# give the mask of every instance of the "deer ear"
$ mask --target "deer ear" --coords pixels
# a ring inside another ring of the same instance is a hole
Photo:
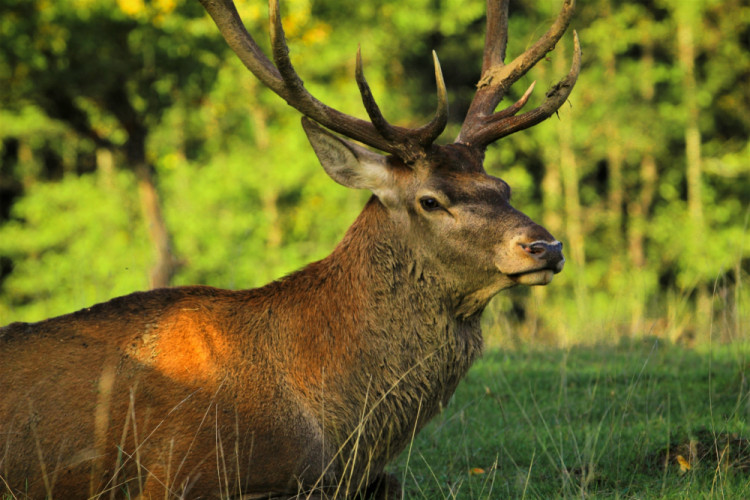
[[[349,188],[362,189],[368,189],[378,196],[383,202],[393,190],[393,177],[385,156],[376,153],[333,134],[308,118],[302,117],[302,124],[310,142],[321,164],[330,177],[338,183]]]

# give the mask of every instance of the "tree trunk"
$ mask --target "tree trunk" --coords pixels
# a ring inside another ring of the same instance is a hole
[[[646,248],[646,238],[648,232],[649,215],[655,194],[658,177],[656,160],[653,153],[652,139],[644,135],[643,155],[640,162],[639,171],[639,183],[636,195],[629,197],[627,208],[627,225],[628,255],[630,264],[636,271],[636,275],[645,276],[641,271],[647,267]],[[655,95],[653,40],[649,29],[642,27],[640,31],[644,51],[641,62],[640,83],[640,94],[647,108],[652,108]],[[646,314],[647,294],[650,290],[648,282],[641,282],[639,287],[644,293],[632,302],[630,330],[635,334],[644,332],[646,325],[645,318]]]
[[[269,257],[276,259],[278,255],[278,249],[282,246],[284,236],[281,224],[281,218],[278,206],[278,202],[280,193],[278,188],[273,186],[279,183],[268,182],[265,190],[261,197],[263,212],[268,222],[268,232],[266,238],[266,245]],[[270,146],[270,134],[267,127],[268,119],[267,114],[262,106],[248,106],[248,112],[254,126],[254,137],[257,148],[261,151],[266,151]],[[254,96],[258,92],[260,85],[255,82],[251,89]],[[273,175],[269,173],[265,175]]]
[[[702,199],[702,168],[701,135],[699,127],[700,112],[697,95],[698,91],[695,72],[695,46],[694,33],[700,7],[696,2],[687,2],[679,5],[676,12],[677,28],[678,58],[683,77],[682,84],[683,103],[686,111],[685,138],[687,199],[689,222],[691,231],[688,236],[691,244],[699,244],[705,238]],[[698,283],[696,287],[696,321],[699,331],[707,331],[710,327],[712,312],[710,292],[707,285]]]
[[[156,176],[154,168],[146,161],[145,152],[145,143],[146,135],[145,130],[140,133],[131,132],[126,148],[127,165],[136,175],[144,219],[146,223],[154,252],[155,261],[149,273],[150,285],[151,289],[169,287],[178,268],[178,261],[174,256],[172,249],[172,239],[162,212],[161,201],[156,185]]]
[[[656,161],[653,155],[651,139],[643,137],[647,144],[644,149],[644,154],[641,159],[639,176],[640,186],[638,196],[631,199],[628,205],[628,251],[631,264],[638,269],[642,269],[646,266],[645,245],[645,236],[647,232],[648,216],[655,193],[657,178],[657,170]],[[647,108],[653,108],[653,101],[655,96],[653,40],[648,29],[642,29],[643,52],[640,77],[640,93],[645,103]]]
[[[701,228],[703,220],[703,210],[701,197],[702,171],[701,138],[699,126],[699,118],[700,112],[697,97],[698,90],[695,75],[695,49],[693,21],[696,15],[690,5],[690,1],[682,8],[684,15],[678,15],[678,28],[677,32],[679,60],[682,71],[683,79],[682,83],[684,103],[687,114],[685,129],[686,175],[688,191],[688,208],[691,222]]]
[[[554,236],[559,239],[563,239],[564,229],[564,218],[562,184],[559,165],[559,151],[555,148],[541,148],[543,154],[544,172],[541,184],[541,193],[542,210],[541,223]],[[564,325],[556,325],[553,329],[545,328],[544,314],[539,305],[548,302],[547,297],[549,293],[549,287],[534,286],[530,289],[529,296],[524,298],[523,302],[525,313],[524,325],[527,333],[522,338],[553,340],[549,338],[554,334],[556,343],[564,344],[567,338],[567,332]],[[534,68],[537,81],[546,81],[549,77],[546,65],[539,65]],[[547,123],[544,127],[549,127],[550,137],[554,132],[554,125]]]
[[[572,262],[580,273],[585,265],[585,257],[584,238],[582,222],[582,213],[579,190],[579,177],[578,166],[573,146],[572,122],[573,117],[567,112],[558,124],[558,136],[560,155],[560,167],[564,198],[565,227],[570,246],[569,251]],[[563,61],[562,57],[557,60]]]
[[[629,220],[628,224],[629,254],[632,265],[638,269],[642,269],[646,266],[645,243],[645,237],[647,233],[648,215],[655,193],[657,177],[657,170],[654,155],[647,151],[641,160],[640,167],[640,178],[641,182],[640,195],[629,203],[628,210]]]
[[[135,167],[144,218],[147,225],[156,260],[149,272],[150,288],[161,288],[170,286],[173,278],[178,268],[178,263],[172,251],[171,237],[162,213],[160,197],[155,184],[153,169],[149,164],[142,164]]]
[[[577,161],[573,149],[570,116],[567,121],[561,121],[559,128],[560,162],[565,200],[564,204],[565,210],[565,225],[568,238],[570,242],[570,250],[571,260],[581,272],[585,266],[585,246],[582,221],[582,212],[579,191],[579,177]]]
[[[607,161],[609,169],[609,184],[607,205],[609,214],[607,231],[609,235],[608,247],[625,256],[621,249],[625,247],[623,240],[623,204],[624,200],[623,157],[622,139],[617,126],[612,119],[607,119],[605,126],[605,135],[607,143]],[[617,273],[621,272],[625,259],[616,258],[613,263],[612,272]],[[614,60],[612,60],[612,67],[607,70],[611,71],[611,82],[615,77]]]

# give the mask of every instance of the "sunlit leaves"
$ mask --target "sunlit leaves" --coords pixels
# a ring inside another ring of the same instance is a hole
[[[117,5],[122,12],[129,17],[134,19],[145,20],[158,25],[162,24],[166,16],[171,15],[177,6],[177,0],[153,0],[149,1],[139,0],[117,0]]]
[[[134,17],[142,13],[145,9],[145,4],[143,0],[117,0],[118,7],[126,14],[132,17]]]

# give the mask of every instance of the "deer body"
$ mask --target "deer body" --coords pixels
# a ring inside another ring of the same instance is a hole
[[[55,495],[68,499],[84,494],[80,482],[64,483],[70,467],[88,479],[93,469],[99,473],[91,493],[113,486],[107,481],[115,475],[135,481],[138,474],[135,448],[139,448],[143,469],[153,476],[146,490],[163,498],[165,488],[156,482],[157,477],[175,493],[186,491],[189,497],[253,491],[259,487],[278,494],[295,492],[300,484],[313,485],[322,475],[335,485],[345,470],[349,470],[352,491],[370,482],[450,396],[482,346],[477,313],[467,318],[449,318],[443,313],[454,308],[447,284],[390,238],[382,239],[389,222],[383,206],[373,199],[333,255],[283,279],[256,290],[232,292],[205,287],[185,287],[134,294],[38,324],[13,324],[0,330],[0,378],[21,397],[0,400],[0,420],[10,423],[2,472],[7,479],[37,477],[41,471],[35,440],[49,436],[39,444]],[[75,412],[63,412],[54,422],[34,421],[38,416],[56,413],[75,402]],[[225,462],[228,485],[217,474],[217,453]],[[42,375],[23,370],[37,361],[46,365]],[[44,481],[31,485],[34,496],[44,496]],[[108,444],[122,445],[128,455],[118,461],[117,448]],[[99,411],[108,411],[105,419],[96,420]],[[354,447],[367,452],[353,456]],[[172,469],[171,485],[165,471]]]
[[[552,114],[568,96],[580,67],[579,49],[570,73],[536,110],[514,116],[527,100],[530,90],[512,107],[493,112],[508,86],[555,45],[572,15],[572,3],[567,1],[550,35],[514,61],[512,76],[481,85],[456,143],[440,146],[432,144],[447,123],[446,95],[436,58],[439,104],[435,120],[414,130],[388,125],[371,96],[358,59],[357,80],[371,124],[330,109],[308,94],[290,64],[275,0],[270,3],[274,65],[268,61],[242,26],[230,0],[201,0],[231,45],[256,76],[306,115],[302,125],[324,169],[333,180],[351,188],[370,190],[374,194],[332,255],[282,279],[255,290],[229,291],[205,287],[183,287],[131,294],[67,315],[33,324],[16,323],[0,329],[0,477],[13,493],[68,498],[136,496],[143,498],[342,498],[365,493],[380,497],[397,497],[399,487],[384,474],[384,467],[447,402],[483,346],[478,318],[489,300],[502,289],[520,284],[545,285],[563,268],[562,244],[510,204],[510,186],[483,171],[484,150],[492,140],[532,125]],[[501,70],[506,35],[493,27],[485,49],[482,82]],[[488,26],[507,26],[507,2],[488,1]],[[383,156],[325,130],[320,124],[391,154]]]

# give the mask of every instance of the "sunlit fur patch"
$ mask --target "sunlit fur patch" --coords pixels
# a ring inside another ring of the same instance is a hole
[[[513,276],[510,278],[517,283],[529,286],[540,285],[546,285],[552,281],[554,274],[553,270],[542,270]]]

